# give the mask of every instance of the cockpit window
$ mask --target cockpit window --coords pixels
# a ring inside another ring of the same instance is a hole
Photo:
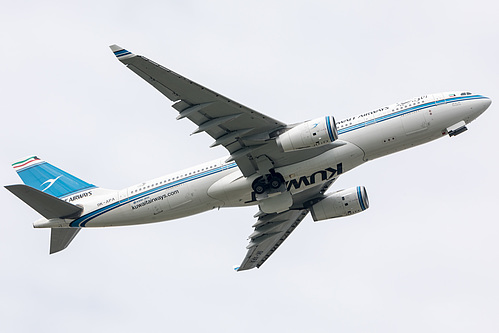
[[[464,96],[468,93],[463,92],[462,94],[461,92],[461,96]]]

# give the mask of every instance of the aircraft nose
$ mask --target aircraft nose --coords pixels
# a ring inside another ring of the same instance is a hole
[[[484,106],[486,110],[489,106],[490,106],[492,102],[490,98],[486,98],[484,101]]]
[[[475,108],[475,114],[474,118],[476,118],[485,112],[492,102],[490,98],[483,96],[483,98],[482,98],[477,101],[478,103],[476,104],[477,108]]]

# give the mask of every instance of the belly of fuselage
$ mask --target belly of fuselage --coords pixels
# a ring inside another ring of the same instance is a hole
[[[313,158],[298,163],[276,168],[275,171],[283,176],[286,183],[286,189],[293,195],[308,189],[318,186],[364,163],[363,157],[364,153],[359,147],[347,142],[345,145],[331,149]],[[208,195],[213,198],[219,200],[224,203],[223,207],[238,207],[258,204],[255,193],[251,190],[251,183],[260,175],[256,174],[247,178],[243,176],[239,170],[235,170],[234,172],[219,180],[208,189]]]

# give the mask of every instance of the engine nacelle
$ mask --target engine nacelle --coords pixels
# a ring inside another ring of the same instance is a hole
[[[285,152],[316,147],[330,143],[338,139],[338,134],[334,117],[328,116],[317,118],[317,119],[307,121],[294,127],[282,134],[277,138],[277,142]]]
[[[367,193],[365,187],[361,186],[351,188],[338,191],[329,195],[325,198],[311,207],[311,213],[314,221],[318,221],[351,215],[361,212],[369,208],[369,203]]]

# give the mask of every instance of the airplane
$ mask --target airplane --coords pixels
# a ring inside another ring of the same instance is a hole
[[[371,160],[447,136],[452,137],[463,133],[471,122],[483,113],[491,104],[490,98],[467,91],[456,91],[424,95],[379,108],[338,121],[332,116],[322,116],[296,124],[287,124],[258,112],[207,88],[148,59],[112,44],[111,49],[118,60],[173,102],[172,106],[178,113],[177,119],[190,119],[197,127],[192,134],[205,132],[215,140],[210,147],[223,146],[228,150],[228,156],[118,190],[104,189],[80,179],[35,156],[28,157],[12,165],[24,183],[4,186],[11,192],[43,216],[32,225],[36,228],[51,228],[50,255],[65,249],[82,228],[136,225],[171,220],[223,207],[259,206],[246,254],[237,271],[259,268],[279,247],[310,212],[314,222],[353,215],[369,209],[369,201],[366,189],[362,185],[327,193],[339,176]]]

